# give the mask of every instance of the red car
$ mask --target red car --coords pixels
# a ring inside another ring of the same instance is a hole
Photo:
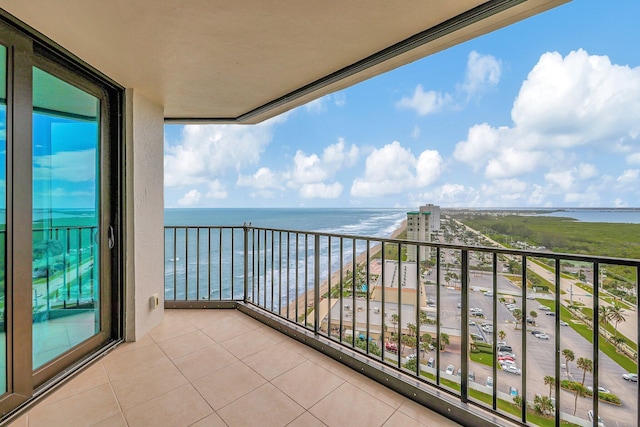
[[[385,348],[389,351],[393,352],[397,352],[397,346],[395,344],[388,342],[385,344]]]

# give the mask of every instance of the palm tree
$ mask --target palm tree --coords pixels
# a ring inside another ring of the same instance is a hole
[[[584,386],[587,371],[588,372],[593,372],[593,363],[591,359],[580,357],[576,362],[578,367],[583,370],[583,376],[581,384],[582,385]]]
[[[555,387],[555,377],[551,376],[545,376],[544,379],[544,384],[549,386],[550,387],[549,398],[551,398],[553,388]]]
[[[445,333],[441,333],[439,342],[440,344],[440,350],[445,352],[446,346],[450,344],[449,335]]]
[[[395,331],[396,335],[398,332],[397,327],[399,319],[398,315],[396,314],[392,314],[391,317],[391,321],[394,326]]]
[[[532,310],[531,312],[530,310],[530,316],[532,319],[533,324],[536,324],[536,319],[538,315],[537,312]]]
[[[410,336],[415,337],[417,334],[417,328],[415,324],[409,323],[407,325],[408,330],[409,328]]]
[[[517,308],[513,310],[512,314],[515,320],[515,329],[519,329],[518,328],[519,323],[522,321],[522,316],[523,314],[521,309],[519,309]]]
[[[504,341],[504,340],[506,336],[506,332],[504,330],[500,330],[499,329],[498,334],[500,341]]]
[[[574,411],[573,415],[575,415],[577,410],[577,400],[578,396],[582,397],[586,396],[587,390],[585,386],[577,382],[572,382],[574,381],[570,382],[569,383],[569,389],[575,393],[574,407]]]
[[[613,321],[615,323],[614,338],[617,338],[617,329],[618,323],[626,321],[624,310],[620,305],[615,304],[609,308],[609,315],[610,321]]]
[[[606,325],[610,323],[610,306],[601,305],[599,306],[598,315],[599,323],[606,329]]]
[[[563,349],[562,353],[564,358],[565,358],[565,363],[566,367],[567,375],[569,375],[569,362],[575,360],[575,355],[573,351],[569,349]]]

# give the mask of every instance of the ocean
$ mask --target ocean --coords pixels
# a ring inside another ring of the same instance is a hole
[[[198,236],[194,228],[188,233],[182,229],[165,233],[165,295],[167,299],[199,299],[208,294],[213,298],[229,298],[240,294],[244,276],[243,263],[244,254],[240,247],[243,237],[242,230],[237,230],[232,237],[230,231],[222,232],[215,230]],[[165,209],[165,226],[241,226],[245,223],[254,227],[358,236],[388,238],[406,218],[406,209],[339,209],[279,208],[267,209],[229,208],[225,209]],[[298,282],[314,287],[314,246],[312,236],[305,245],[303,234],[298,236],[297,247],[299,254],[298,260],[291,259],[287,266],[285,254],[283,261],[277,257],[289,249],[293,255],[296,248],[296,237],[293,233],[291,239],[280,241],[280,236],[277,232],[274,236],[261,234],[261,246],[259,250],[260,279],[271,284],[272,278],[279,283],[279,279],[298,270],[300,276]],[[340,249],[335,238],[330,247],[324,238],[319,249],[321,268],[319,274],[320,280],[324,281],[331,271],[338,270],[340,263]],[[352,240],[348,239],[344,241],[342,256],[344,263],[349,263],[353,257]],[[355,250],[356,256],[366,250],[366,241],[357,240]],[[229,255],[233,251],[235,262],[232,267]],[[276,307],[285,301],[281,298],[273,303]],[[290,285],[291,295],[296,292]],[[275,258],[272,262],[272,251]]]
[[[386,209],[276,208],[222,208],[218,209],[165,209],[165,226],[241,226],[245,224],[265,228],[384,238],[388,238],[406,218],[407,209]],[[244,273],[243,266],[243,251],[238,247],[243,240],[242,230],[237,230],[233,237],[234,245],[232,249],[231,234],[217,231],[198,237],[193,229],[188,234],[182,231],[165,234],[165,291],[167,299],[194,299],[209,294],[214,299],[238,296],[241,291]],[[313,239],[308,243],[305,257],[305,244],[301,236],[297,246],[301,254],[297,261],[292,259],[289,265],[278,260],[278,254],[287,251],[290,245],[293,253],[295,248],[295,241],[280,241],[277,233],[271,240],[263,241],[259,251],[261,278],[265,283],[277,282],[288,273],[308,267],[306,278],[300,277],[300,282],[313,287]],[[586,222],[635,223],[640,224],[640,209],[555,209],[541,215],[567,217]],[[319,251],[321,264],[320,280],[324,281],[330,272],[338,269],[340,261],[339,246],[322,244]],[[343,262],[348,263],[354,257],[350,240],[344,240]],[[366,249],[365,241],[356,241],[356,256]],[[229,255],[233,249],[236,261],[232,267]],[[276,296],[275,306],[287,302]],[[272,248],[275,256],[272,267]],[[173,253],[173,247],[179,248],[177,253]]]

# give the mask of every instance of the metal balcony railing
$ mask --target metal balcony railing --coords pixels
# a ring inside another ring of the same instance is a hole
[[[241,302],[273,317],[282,324],[303,328],[316,337],[366,361],[375,362],[379,372],[393,372],[412,379],[418,390],[434,390],[466,408],[480,408],[502,419],[529,425],[599,425],[638,426],[639,414],[637,348],[639,324],[637,298],[640,260],[516,250],[486,246],[467,246],[244,226],[236,227],[183,226],[165,227],[165,307],[210,307],[212,302]],[[614,281],[615,293],[602,287],[606,273],[608,286]],[[404,392],[420,402],[417,391]]]

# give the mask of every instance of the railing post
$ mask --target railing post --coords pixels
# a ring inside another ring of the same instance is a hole
[[[314,240],[314,310],[314,332],[317,334],[319,331],[319,326],[320,316],[319,312],[320,300],[320,235],[315,233]]]
[[[469,278],[469,251],[465,249],[461,253],[461,301],[462,305],[461,314],[461,368],[462,372],[461,379],[461,401],[465,404],[468,400],[468,385],[469,351]]]
[[[244,273],[244,291],[243,300],[246,304],[248,293],[248,270],[249,272],[248,263],[248,235],[249,231],[246,223],[243,224],[244,240],[244,267],[243,265]]]

